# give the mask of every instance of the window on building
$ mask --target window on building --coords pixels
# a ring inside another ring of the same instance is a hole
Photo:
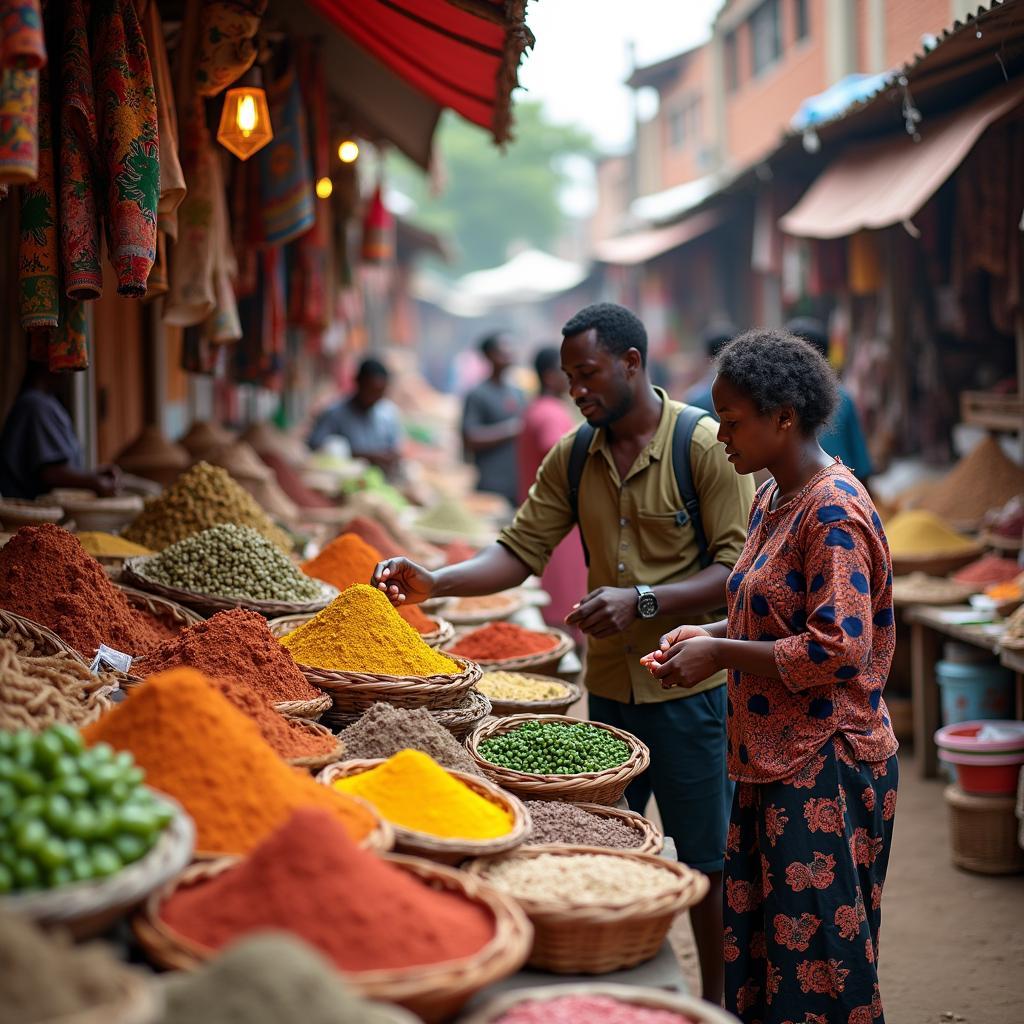
[[[782,51],[780,0],[765,0],[751,15],[749,21],[751,41],[752,75],[758,76],[781,57]]]
[[[793,0],[794,12],[795,34],[795,38],[798,42],[806,38],[810,35],[810,26],[809,5],[808,0]]]
[[[726,83],[727,92],[736,92],[739,87],[739,70],[738,47],[736,30],[726,33],[724,40],[724,56]]]
[[[689,96],[676,103],[669,113],[668,124],[669,144],[672,149],[679,150],[690,147],[697,148],[701,142],[700,110],[701,102],[699,96]]]

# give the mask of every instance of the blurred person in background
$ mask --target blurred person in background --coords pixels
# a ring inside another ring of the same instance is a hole
[[[577,425],[578,419],[572,415],[566,399],[568,381],[561,367],[560,349],[553,346],[542,348],[535,357],[535,368],[539,383],[538,395],[526,409],[518,452],[519,480],[518,502],[524,503],[545,457],[560,439]],[[579,538],[570,532],[555,548],[542,574],[542,586],[551,598],[550,604],[542,609],[545,622],[552,626],[562,627],[581,594],[586,593],[587,573]],[[583,635],[573,627],[578,643]]]
[[[687,404],[697,406],[717,418],[714,407],[711,390],[716,373],[715,368],[715,360],[722,349],[736,334],[736,327],[726,320],[714,320],[706,326],[701,336],[708,363],[707,369],[703,377],[684,394],[684,400]]]
[[[316,451],[332,436],[343,437],[348,443],[353,457],[360,458],[389,472],[397,471],[400,461],[401,425],[398,410],[394,403],[386,397],[390,380],[389,370],[378,359],[366,358],[357,370],[355,391],[350,397],[339,399],[319,414],[307,439],[309,449]]]
[[[465,400],[462,421],[462,435],[465,452],[479,469],[476,490],[503,495],[514,508],[517,501],[517,445],[521,433],[526,400],[521,390],[505,380],[513,361],[508,340],[503,334],[493,334],[484,338],[478,347],[490,366],[490,375],[468,393]]]
[[[0,496],[31,500],[56,488],[87,489],[102,497],[110,497],[118,492],[121,478],[120,469],[112,465],[98,467],[94,472],[85,472],[81,445],[68,412],[55,393],[60,385],[60,375],[50,373],[45,363],[30,362],[19,393],[0,431]]]
[[[820,433],[819,442],[823,450],[830,455],[839,457],[863,484],[867,484],[873,472],[873,466],[856,407],[848,390],[840,382],[839,387],[839,402],[831,420]],[[811,317],[799,317],[790,320],[785,327],[788,332],[807,341],[815,347],[828,362],[830,353],[830,345],[827,330],[821,321]]]

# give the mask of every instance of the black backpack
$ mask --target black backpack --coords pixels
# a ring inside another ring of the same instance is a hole
[[[673,469],[684,507],[675,513],[677,525],[684,526],[689,522],[693,525],[700,567],[705,568],[711,563],[706,536],[703,528],[698,497],[694,485],[689,456],[692,438],[697,423],[709,414],[697,406],[684,405],[676,420],[671,445]],[[596,428],[585,422],[579,428],[574,438],[570,454],[568,468],[569,499],[573,521],[578,525],[586,566],[590,564],[589,550],[579,522],[579,488],[588,452]]]

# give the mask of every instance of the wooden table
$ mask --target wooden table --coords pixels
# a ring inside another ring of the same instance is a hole
[[[950,639],[971,645],[999,657],[1001,663],[1016,673],[1016,717],[1024,717],[1024,652],[1000,651],[998,634],[983,626],[954,624],[944,620],[943,613],[950,611],[971,611],[968,606],[939,607],[913,605],[903,608],[904,619],[911,627],[911,683],[912,689],[915,753],[920,774],[927,779],[938,775],[938,757],[933,735],[941,724],[939,690],[935,679],[934,666],[941,656],[941,646],[944,639]]]

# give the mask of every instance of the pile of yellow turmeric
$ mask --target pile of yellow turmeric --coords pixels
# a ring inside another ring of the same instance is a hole
[[[456,662],[429,647],[417,632],[401,617],[382,592],[365,583],[350,587],[313,618],[281,640],[299,665],[328,670],[363,673],[371,675],[419,677],[457,674],[461,669]]]
[[[346,794],[359,797],[371,804],[383,817],[397,826],[439,837],[481,840],[496,838],[509,834],[512,827],[512,817],[507,811],[478,794],[463,782],[450,774],[428,755],[420,751],[405,749],[366,772],[335,781],[334,788]]]

